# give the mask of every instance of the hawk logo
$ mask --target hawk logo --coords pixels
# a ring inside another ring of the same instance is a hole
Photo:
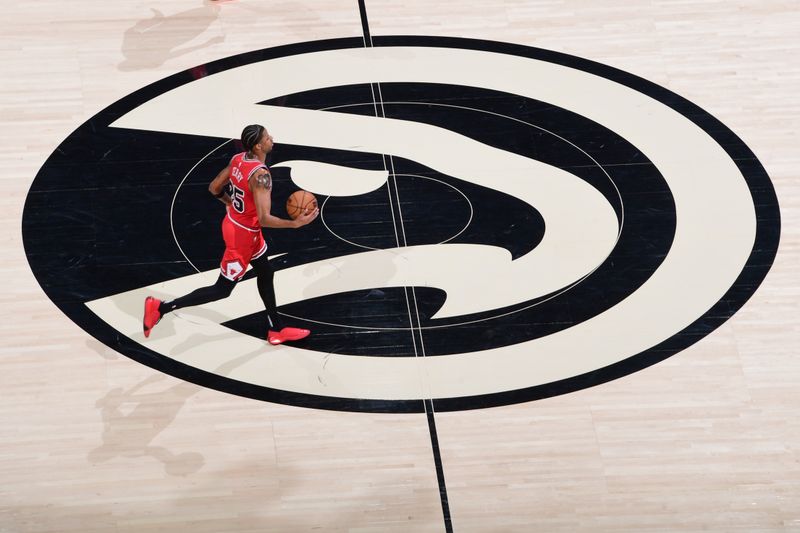
[[[183,72],[132,94],[97,115],[71,135],[43,166],[29,193],[22,226],[30,266],[50,298],[87,332],[133,359],[195,383],[258,399],[329,409],[406,412],[423,411],[422,399],[432,398],[437,411],[465,409],[527,401],[592,386],[652,365],[700,340],[737,311],[762,282],[776,253],[780,224],[777,203],[770,180],[751,151],[720,122],[679,96],[630,74],[575,57],[515,45],[451,38],[383,37],[364,49],[360,38],[322,41],[258,51],[206,65],[201,78]],[[141,332],[141,305],[146,293],[170,298],[214,281],[222,249],[218,226],[223,213],[204,187],[237,150],[234,139],[246,123],[265,123],[277,142],[272,161],[274,211],[297,187],[313,192],[320,203],[321,220],[296,232],[269,231],[280,310],[315,333],[300,345],[268,347],[263,339],[264,318],[253,278],[247,275],[230,298],[168,316],[146,341]]]

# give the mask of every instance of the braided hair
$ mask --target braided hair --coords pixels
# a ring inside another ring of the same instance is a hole
[[[241,141],[246,151],[252,154],[252,150],[261,138],[265,130],[263,126],[256,124],[249,125],[244,128],[241,135]]]

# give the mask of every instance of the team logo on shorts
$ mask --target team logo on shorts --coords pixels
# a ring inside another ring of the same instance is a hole
[[[30,189],[22,222],[29,264],[44,290],[62,311],[94,337],[137,361],[204,386],[263,400],[328,409],[401,412],[422,411],[425,398],[439,410],[469,409],[527,401],[593,386],[647,367],[697,342],[734,314],[755,291],[772,265],[779,238],[779,212],[772,184],[756,157],[729,129],[698,107],[663,88],[632,75],[584,59],[516,45],[452,38],[382,37],[367,49],[359,38],[297,44],[240,55],[172,76],[120,100],[77,129],[49,158]],[[142,335],[141,308],[146,294],[168,299],[215,281],[224,245],[220,235],[221,207],[205,186],[239,149],[236,139],[244,124],[264,123],[277,142],[272,157],[273,213],[286,219],[285,199],[298,188],[313,192],[320,205],[320,219],[299,230],[267,230],[268,254],[275,265],[277,301],[287,320],[314,333],[294,346],[266,344],[264,314],[252,274],[247,273],[229,298],[167,316],[147,340]]]

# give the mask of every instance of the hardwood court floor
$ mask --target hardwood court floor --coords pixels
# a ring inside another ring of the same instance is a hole
[[[255,401],[192,385],[134,362],[99,343],[63,315],[43,293],[27,265],[20,229],[23,205],[34,176],[59,143],[88,118],[137,89],[179,71],[250,50],[312,40],[362,36],[357,2],[239,0],[215,4],[193,1],[57,3],[45,0],[4,5],[1,25],[0,144],[3,279],[0,361],[0,531],[210,531],[441,531],[445,528],[428,424],[423,414],[366,414],[314,410]],[[800,382],[798,301],[800,252],[799,49],[800,7],[789,1],[499,2],[471,4],[443,0],[367,1],[372,35],[434,35],[490,39],[555,50],[608,64],[660,84],[703,107],[737,133],[764,164],[776,188],[783,222],[780,248],[771,272],[750,301],[722,327],[681,353],[625,378],[567,395],[505,407],[435,414],[453,531],[602,531],[685,530],[800,531]]]

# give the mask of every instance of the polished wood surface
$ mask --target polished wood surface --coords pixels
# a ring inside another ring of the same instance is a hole
[[[180,70],[245,51],[302,41],[362,35],[357,2],[267,1],[54,2],[44,1],[4,5],[0,38],[0,144],[3,278],[0,362],[0,532],[189,531],[442,531],[444,526],[426,416],[328,412],[262,403],[198,387],[156,372],[106,348],[75,325],[46,298],[27,266],[19,224],[28,188],[45,159],[76,126],[132,91]],[[798,317],[800,246],[799,53],[800,6],[790,0],[670,2],[503,1],[471,4],[449,0],[366,1],[373,35],[408,34],[458,36],[520,43],[589,58],[636,74],[679,93],[719,118],[748,144],[770,173],[781,205],[783,226],[779,253],[767,280],[740,312],[701,342],[655,366],[593,389],[530,403],[492,409],[435,414],[454,531],[800,531],[800,321]]]

